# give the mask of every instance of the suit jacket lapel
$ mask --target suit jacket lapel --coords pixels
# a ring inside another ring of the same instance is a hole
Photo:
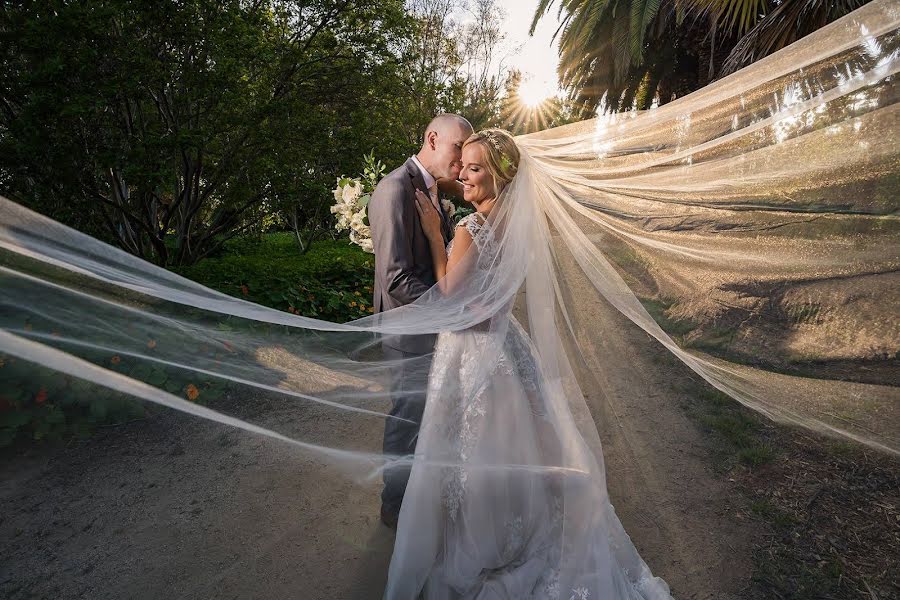
[[[427,194],[427,189],[421,173],[412,158],[409,158],[405,164],[406,169],[412,180],[414,189],[420,190]]]

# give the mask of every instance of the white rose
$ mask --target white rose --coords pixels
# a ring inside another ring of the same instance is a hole
[[[343,198],[343,193],[342,189],[340,185],[333,190],[334,199],[338,202],[341,202]]]
[[[358,228],[364,226],[365,213],[364,211],[360,211],[353,214],[350,219],[350,223],[354,228]]]
[[[358,245],[367,253],[374,253],[373,243],[371,239],[365,239],[360,241]]]
[[[355,185],[348,185],[343,188],[342,194],[344,202],[350,204],[355,202],[361,194],[361,185],[359,188]]]
[[[443,209],[448,216],[451,217],[455,214],[456,208],[454,204],[448,199],[444,198],[441,202]]]

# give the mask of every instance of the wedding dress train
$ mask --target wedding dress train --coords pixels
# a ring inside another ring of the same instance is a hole
[[[505,312],[506,336],[475,329],[439,334],[428,384],[427,400],[412,470],[401,511],[385,597],[390,600],[423,598],[427,600],[538,599],[669,599],[668,586],[649,571],[622,528],[607,496],[602,468],[581,443],[564,406],[552,401],[532,341],[509,310]],[[493,261],[496,241],[490,225],[476,213],[461,222],[471,233],[481,262]],[[551,469],[572,462],[565,456],[575,448],[586,469]],[[489,465],[508,465],[492,470]]]

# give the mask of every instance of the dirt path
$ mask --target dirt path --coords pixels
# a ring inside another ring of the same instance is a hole
[[[361,599],[380,598],[394,538],[377,520],[379,485],[347,481],[314,459],[282,444],[166,411],[148,420],[105,430],[86,442],[4,458],[0,473],[0,598],[248,598]],[[664,350],[606,306],[592,306],[596,331],[615,332],[593,338],[585,345],[592,358],[607,365],[587,395],[605,446],[609,486],[618,514],[654,573],[668,580],[677,599],[739,599],[750,575],[751,526],[734,515],[742,510],[724,482],[712,474],[710,457],[701,436],[679,405],[690,400],[674,390],[689,375],[666,359]],[[377,448],[382,426],[375,421],[367,431],[352,431],[333,415],[266,399],[255,399],[249,404],[264,424],[291,423],[302,429],[335,428],[349,439],[367,436]]]
[[[697,389],[700,379],[659,344],[604,301],[578,306],[579,313],[590,315],[589,331],[577,331],[579,344],[588,365],[603,365],[601,369],[580,370],[583,388],[602,440],[611,500],[624,526],[651,570],[668,582],[676,599],[728,600],[748,597],[741,593],[749,586],[755,532],[746,517],[745,499],[729,487],[728,481],[712,472],[713,459],[708,438],[700,432],[683,407],[695,401],[688,389]],[[591,294],[578,294],[583,303]]]

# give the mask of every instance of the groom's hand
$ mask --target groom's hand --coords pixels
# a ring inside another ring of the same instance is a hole
[[[455,197],[460,200],[464,199],[463,189],[463,185],[459,180],[448,178],[441,178],[436,180],[439,190],[444,193]]]

